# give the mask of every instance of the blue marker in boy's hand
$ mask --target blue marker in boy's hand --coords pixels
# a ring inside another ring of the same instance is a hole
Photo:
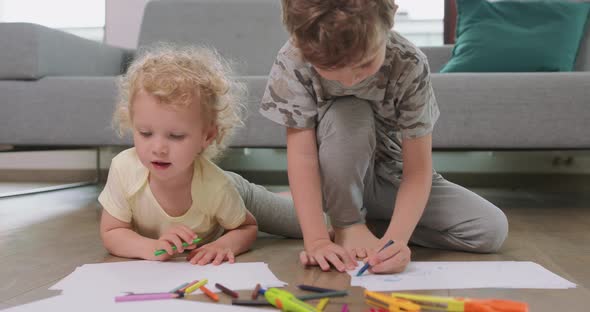
[[[358,271],[356,276],[361,276],[370,266],[369,262],[367,261],[362,268]],[[394,244],[394,242],[393,240],[389,240],[379,251],[380,252],[386,248],[387,247]]]

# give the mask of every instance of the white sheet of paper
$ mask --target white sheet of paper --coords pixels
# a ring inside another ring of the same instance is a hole
[[[404,272],[398,274],[384,275],[376,275],[366,271],[361,277],[355,275],[364,263],[360,262],[356,270],[347,272],[351,275],[351,285],[363,287],[369,290],[378,291],[416,290],[439,289],[497,288],[520,288],[555,289],[576,288],[575,284],[551,272],[540,265],[533,262],[501,261],[475,261],[471,262],[411,262]]]
[[[233,290],[253,289],[258,282],[264,287],[281,287],[286,285],[271,272],[266,263],[259,262],[247,263],[224,263],[218,266],[210,265],[203,266],[193,265],[185,261],[170,261],[166,262],[154,261],[128,261],[120,262],[93,264],[87,264],[79,267],[72,273],[51,287],[52,290],[63,290],[62,294],[97,293],[115,295],[125,292],[145,293],[156,292],[167,292],[186,282],[197,280],[208,279],[208,288],[214,291],[218,291],[214,284],[219,283]]]
[[[115,303],[113,297],[99,296],[60,295],[46,299],[2,310],[8,312],[38,312],[61,311],[109,312],[125,312],[132,311],[151,312],[174,311],[197,311],[220,312],[246,312],[269,311],[266,309],[241,307],[241,306],[228,305],[193,301],[178,299],[144,301]]]

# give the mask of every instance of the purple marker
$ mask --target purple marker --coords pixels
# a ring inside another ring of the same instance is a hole
[[[115,297],[115,302],[141,301],[152,300],[171,299],[178,298],[180,295],[177,293],[148,293],[146,294],[133,294],[122,296]]]

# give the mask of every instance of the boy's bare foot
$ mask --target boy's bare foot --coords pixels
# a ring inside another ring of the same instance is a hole
[[[378,247],[379,243],[379,239],[372,234],[365,224],[355,224],[344,228],[334,227],[335,233],[335,243],[343,247],[353,255],[362,260],[370,255],[368,253]]]

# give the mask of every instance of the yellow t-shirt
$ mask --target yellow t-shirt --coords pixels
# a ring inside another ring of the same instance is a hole
[[[243,201],[237,190],[219,167],[203,157],[198,157],[195,161],[191,188],[192,204],[188,211],[182,216],[176,217],[169,216],[158,203],[150,188],[148,181],[149,170],[142,164],[137,155],[135,148],[130,148],[117,155],[112,161],[107,182],[98,199],[106,211],[114,217],[124,222],[131,223],[136,232],[143,236],[156,239],[168,228],[175,224],[183,224],[192,229],[205,242],[212,241],[221,235],[224,229],[233,229],[239,226],[244,222],[246,215],[246,209]]]

